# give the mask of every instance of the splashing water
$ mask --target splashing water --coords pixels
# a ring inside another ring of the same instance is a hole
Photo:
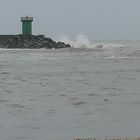
[[[75,40],[72,40],[68,37],[64,35],[60,35],[58,38],[58,40],[62,41],[66,43],[71,44],[73,48],[77,48],[88,49],[105,49],[116,48],[120,48],[125,47],[124,45],[115,43],[114,44],[112,43],[95,43],[89,40],[87,36],[82,34],[79,34],[77,35]]]

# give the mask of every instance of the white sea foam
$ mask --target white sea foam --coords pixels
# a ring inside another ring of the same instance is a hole
[[[76,39],[72,40],[68,37],[64,35],[60,35],[58,38],[59,41],[62,41],[66,43],[71,44],[73,48],[77,48],[88,49],[105,49],[114,48],[118,48],[125,47],[124,45],[115,43],[106,43],[102,42],[94,43],[94,41],[90,41],[90,40],[87,36],[82,34],[78,34],[76,37]]]

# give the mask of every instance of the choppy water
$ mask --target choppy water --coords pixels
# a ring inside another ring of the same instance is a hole
[[[139,136],[140,132],[140,125],[139,121],[140,115],[140,41],[130,41],[128,42],[118,42],[123,45],[109,45],[97,46],[93,49],[75,49],[45,50],[7,50],[1,49],[0,52],[0,140],[6,140],[70,140],[79,137],[88,137],[121,136]]]

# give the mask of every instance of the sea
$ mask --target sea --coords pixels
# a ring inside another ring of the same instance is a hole
[[[134,40],[96,41],[73,45],[72,48],[60,49],[0,49],[0,140],[73,140],[79,138],[85,138],[128,137],[140,137],[140,40]]]

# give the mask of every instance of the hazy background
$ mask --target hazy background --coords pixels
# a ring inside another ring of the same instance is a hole
[[[21,28],[20,17],[27,15],[34,17],[33,30],[33,34],[43,34],[47,35],[51,37],[55,37],[60,34],[64,34],[70,37],[74,38],[78,34],[84,34],[88,37],[92,39],[140,39],[140,0],[0,0],[0,30],[0,34],[16,34],[21,33]]]

